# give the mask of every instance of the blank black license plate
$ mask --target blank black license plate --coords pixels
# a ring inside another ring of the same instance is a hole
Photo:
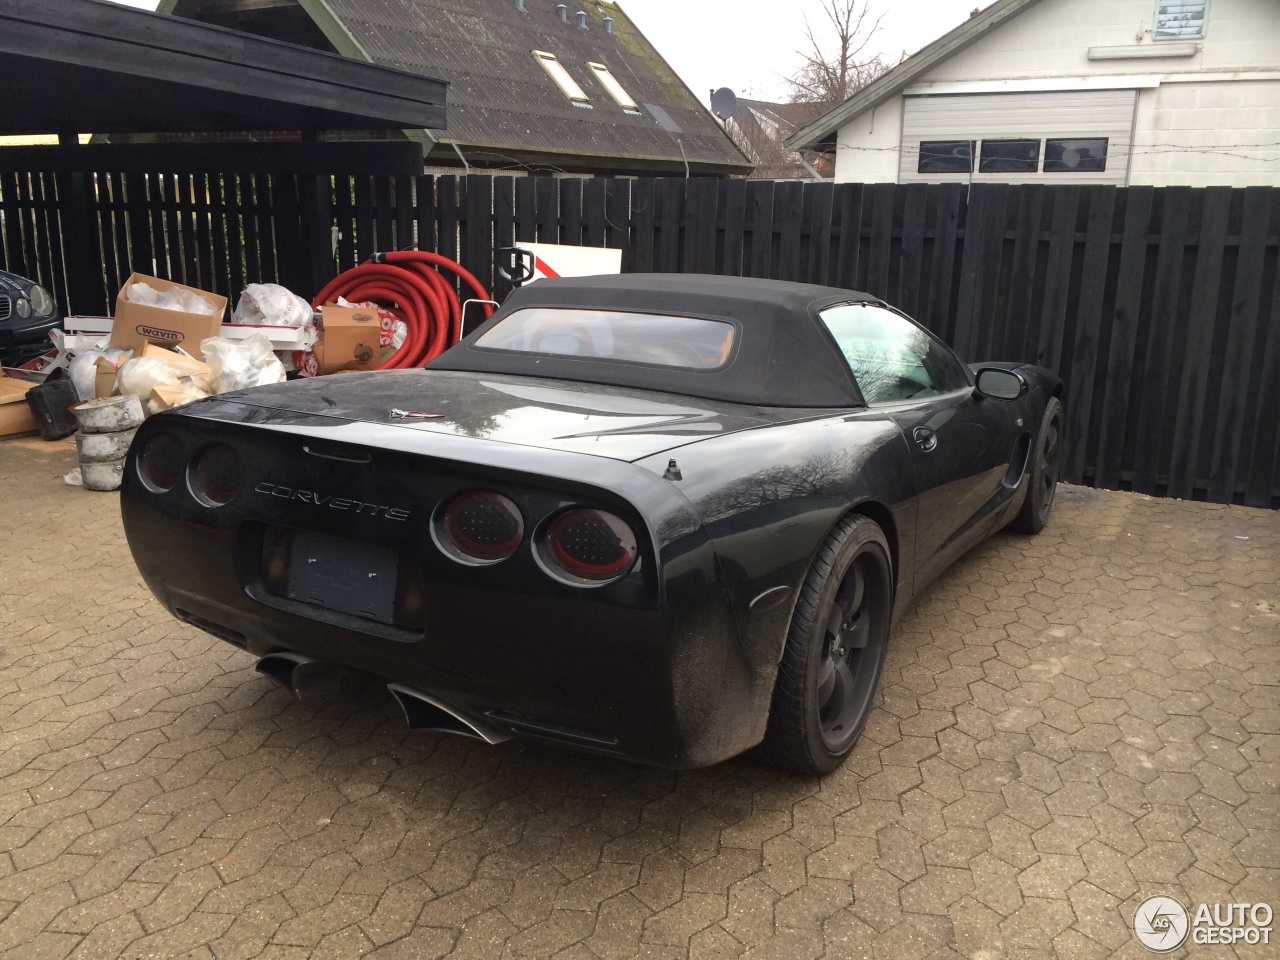
[[[294,530],[292,536],[287,594],[291,599],[388,624],[393,623],[397,590],[398,552],[387,548],[308,531]]]

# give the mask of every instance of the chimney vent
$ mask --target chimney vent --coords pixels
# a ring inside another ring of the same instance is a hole
[[[578,11],[576,14],[577,23],[579,28],[583,29],[587,29],[587,14],[583,11]]]
[[[515,7],[518,11],[522,12],[526,12],[525,0],[514,0]]]
[[[603,25],[606,33],[612,34],[613,30],[613,18],[607,16],[603,18]]]
[[[567,4],[561,3],[555,6],[555,11],[558,18],[563,22],[567,22]]]

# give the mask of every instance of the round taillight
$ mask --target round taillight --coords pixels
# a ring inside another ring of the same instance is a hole
[[[142,446],[137,459],[138,472],[145,486],[153,492],[160,493],[166,492],[173,488],[181,479],[185,463],[183,446],[175,436],[166,432],[159,432],[146,439]]]
[[[439,514],[433,530],[437,543],[445,553],[462,563],[480,565],[496,563],[512,555],[521,543],[524,531],[523,518],[517,506],[507,497],[492,492],[474,491],[455,496]]]
[[[607,582],[620,578],[633,566],[637,553],[636,537],[627,523],[610,513],[590,508],[575,508],[553,519],[547,528],[542,556],[555,571],[573,582],[594,584]]]
[[[189,486],[195,498],[208,507],[218,507],[226,504],[237,495],[243,486],[245,473],[242,459],[233,448],[224,444],[213,444],[200,451],[189,470]]]

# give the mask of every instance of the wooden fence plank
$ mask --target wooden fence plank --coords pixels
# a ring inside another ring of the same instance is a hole
[[[692,226],[692,236],[686,234],[684,260],[686,272],[709,274],[716,271],[716,228],[717,224],[719,181],[708,178],[693,178],[688,181],[686,200],[688,219]]]
[[[1247,466],[1249,459],[1246,452],[1242,457],[1245,424],[1252,419],[1251,398],[1256,386],[1251,381],[1252,356],[1261,301],[1267,232],[1270,222],[1270,204],[1275,191],[1269,187],[1249,187],[1244,190],[1243,211],[1239,252],[1229,315],[1225,319],[1229,325],[1225,357],[1218,381],[1220,399],[1214,437],[1209,496],[1214,502],[1231,503],[1237,492],[1237,466]]]
[[[655,232],[657,196],[657,180],[652,178],[644,178],[636,181],[633,189],[631,206],[633,222],[632,244],[629,258],[624,258],[624,268],[629,272],[649,273],[655,269]]]
[[[897,189],[896,184],[878,183],[870,186],[872,211],[871,238],[865,292],[881,298],[891,299],[892,293],[888,286],[893,247],[894,213],[894,202]]]
[[[1200,216],[1195,268],[1184,356],[1173,423],[1173,438],[1168,495],[1190,500],[1198,474],[1197,470],[1212,345],[1232,191],[1228,188],[1211,187],[1204,191]]]
[[[806,281],[812,283],[831,286],[835,284],[833,256],[834,240],[832,233],[832,226],[835,213],[835,183],[825,181],[805,183],[806,207],[806,222],[809,239],[806,258],[807,268]]]
[[[860,252],[861,248],[864,185],[860,183],[838,184],[838,202],[839,216],[837,228],[839,232],[836,248],[835,285],[852,290],[858,286]]]
[[[583,223],[582,180],[577,178],[566,178],[557,181],[560,197],[561,224],[562,222],[560,243],[567,245],[582,246]]]
[[[681,225],[683,218],[686,180],[677,178],[661,178],[657,182],[656,204],[657,214],[657,236],[655,254],[655,269],[660,272],[677,272],[680,268],[681,242]]]
[[[487,176],[466,177],[465,218],[465,235],[460,264],[472,273],[489,292],[493,287],[494,261],[493,226],[492,219],[494,178]],[[475,296],[468,286],[459,284],[459,290],[464,300]],[[473,307],[477,317],[484,315],[478,309]]]
[[[633,181],[628,179],[610,179],[605,182],[605,207],[606,211],[605,232],[605,246],[620,249],[623,265],[628,262],[631,244],[631,193]]]
[[[517,242],[537,242],[537,190],[538,179],[523,177],[515,180],[515,238]]]
[[[1129,403],[1142,301],[1143,280],[1147,257],[1147,239],[1155,191],[1150,187],[1134,187],[1128,191],[1120,252],[1114,311],[1106,318],[1111,330],[1108,354],[1105,364],[1099,362],[1104,375],[1097,393],[1099,430],[1097,443],[1096,474],[1098,482],[1112,489],[1119,487],[1126,418],[1124,414]]]
[[[770,181],[753,181],[747,183],[747,206],[750,235],[750,250],[744,262],[746,276],[761,278],[768,277],[772,262],[773,230],[774,182]]]
[[[1245,475],[1244,504],[1253,507],[1280,507],[1280,263],[1276,263],[1272,282],[1270,316],[1263,320],[1265,331],[1261,352],[1259,387],[1256,403],[1256,427],[1252,437],[1252,446]],[[1280,206],[1272,195],[1273,218],[1280,221]]]
[[[1015,186],[1013,195],[1015,232],[1004,308],[993,319],[990,356],[1006,360],[1032,361],[1038,336],[1036,325],[1039,316],[1032,308],[1038,255],[1041,242],[1041,226],[1045,186],[1041,184]]]
[[[1068,330],[1067,313],[1071,290],[1072,267],[1076,248],[1075,232],[1082,189],[1078,184],[1056,188],[1053,194],[1049,245],[1045,270],[1044,293],[1041,308],[1038,337],[1035,347],[1035,363],[1058,370],[1063,362],[1063,346]]]
[[[739,276],[743,274],[743,254],[746,231],[746,219],[747,181],[739,179],[720,180],[720,207],[723,212],[724,236],[719,272],[724,275]]]
[[[803,220],[803,192],[805,185],[798,181],[783,181],[776,185],[774,195],[773,222],[775,238],[775,265],[769,276],[786,281],[800,281],[804,279],[800,261]]]
[[[536,241],[543,243],[560,243],[560,215],[558,182],[550,177],[536,178],[535,190],[537,201],[536,219],[537,227]]]
[[[458,256],[459,228],[458,197],[458,177],[453,175],[443,175],[437,178],[436,185],[437,252],[443,256],[456,260]]]
[[[893,298],[893,304],[913,318],[920,313],[922,276],[928,184],[908,184],[903,189],[903,220],[896,288]]]
[[[923,316],[919,320],[949,343],[954,336],[953,313],[953,291],[957,261],[957,237],[959,226],[963,186],[956,184],[930,187],[929,193],[937,204],[933,224],[933,243],[928,287],[927,308],[922,302]]]
[[[423,175],[416,179],[415,209],[417,225],[417,249],[437,253],[439,248],[438,233],[438,220],[436,210],[437,185],[435,176]]]
[[[414,248],[414,209],[413,198],[414,178],[406,174],[398,174],[393,178],[393,203],[395,218],[395,234],[392,249],[399,250],[408,250]]]
[[[1134,449],[1133,490],[1148,494],[1157,494],[1162,473],[1167,483],[1168,470],[1162,456],[1166,447],[1165,440],[1168,434],[1171,384],[1177,380],[1177,345],[1174,339],[1178,329],[1179,276],[1183,268],[1191,188],[1175,187],[1161,192],[1163,210],[1147,337],[1141,352],[1142,389],[1137,392],[1136,409],[1129,408],[1129,420],[1134,423],[1136,438]]]
[[[373,252],[388,252],[396,249],[392,226],[394,214],[391,193],[392,188],[391,177],[383,175],[371,176],[374,208],[375,230],[373,245]]]
[[[1117,189],[1109,186],[1089,186],[1086,194],[1087,216],[1082,268],[1072,351],[1073,363],[1066,387],[1067,440],[1063,463],[1063,478],[1072,482],[1083,482],[1087,460],[1096,368],[1100,359],[1099,340],[1111,244],[1111,236]]]
[[[501,276],[496,269],[498,249],[515,245],[515,178],[508,176],[494,177],[493,216],[493,240],[495,263],[494,278],[491,295],[501,303],[511,291],[513,287],[512,283]]]
[[[364,174],[354,177],[355,216],[355,228],[354,263],[362,263],[377,251],[378,242],[375,232],[374,206],[372,176]]]
[[[592,247],[603,247],[605,243],[605,222],[606,218],[605,205],[605,187],[608,181],[601,178],[594,178],[583,182],[582,206],[583,210],[583,222],[582,245]]]

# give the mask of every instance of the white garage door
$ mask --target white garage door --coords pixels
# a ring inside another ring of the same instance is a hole
[[[899,182],[968,182],[971,175],[974,182],[1047,183],[1104,183],[1124,185],[1127,181],[1137,90],[1130,89],[911,96],[905,96]]]

